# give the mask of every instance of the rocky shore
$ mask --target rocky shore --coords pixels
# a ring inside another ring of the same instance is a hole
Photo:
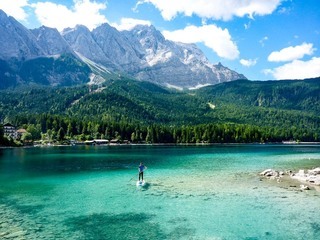
[[[307,190],[314,189],[318,191],[320,191],[320,167],[315,168],[310,170],[306,170],[302,169],[297,172],[296,172],[289,170],[284,171],[280,171],[272,169],[267,169],[261,172],[260,175],[261,176],[268,179],[275,180],[279,183],[284,181],[288,181],[288,178],[296,181],[300,183],[300,190]],[[291,187],[297,187],[295,186],[291,185],[293,186]]]

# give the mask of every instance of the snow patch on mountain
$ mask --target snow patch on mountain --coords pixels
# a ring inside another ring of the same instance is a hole
[[[190,87],[189,90],[193,90],[200,89],[200,88],[212,85],[213,84],[199,84],[193,87]]]
[[[178,86],[173,85],[168,83],[165,83],[165,87],[169,88],[170,89],[174,89],[179,91],[183,91],[183,88]]]

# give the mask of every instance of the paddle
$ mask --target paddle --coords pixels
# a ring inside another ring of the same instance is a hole
[[[129,182],[133,180],[136,176],[132,177],[129,181]],[[147,167],[145,167],[145,168],[142,172],[146,171],[147,169]]]

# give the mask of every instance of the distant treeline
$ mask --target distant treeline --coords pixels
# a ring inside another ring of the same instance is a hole
[[[87,121],[79,119],[75,119],[58,115],[43,114],[39,115],[32,115],[16,116],[13,123],[17,126],[25,128],[28,132],[28,136],[23,136],[25,140],[40,140],[52,142],[56,141],[61,142],[72,139],[82,141],[96,139],[116,139],[120,141],[128,140],[134,143],[199,143],[203,142],[208,143],[234,143],[279,142],[287,140],[304,141],[320,141],[319,131],[309,130],[307,128],[301,129],[294,127],[281,128],[275,127],[262,127],[245,124],[221,123],[211,123],[192,126],[171,126],[158,124],[148,125],[140,125],[131,123],[124,121],[115,121],[102,119],[98,121]]]

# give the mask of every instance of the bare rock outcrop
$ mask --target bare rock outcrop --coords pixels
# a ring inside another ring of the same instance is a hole
[[[316,187],[317,189],[320,185],[320,167],[315,168],[310,170],[306,170],[302,169],[297,172],[291,171],[292,170],[284,171],[280,171],[271,169],[267,169],[261,172],[259,175],[269,179],[274,179],[280,182],[282,177],[288,176],[292,179],[298,180],[299,182],[304,183],[300,185],[300,190],[310,190],[311,187]]]

